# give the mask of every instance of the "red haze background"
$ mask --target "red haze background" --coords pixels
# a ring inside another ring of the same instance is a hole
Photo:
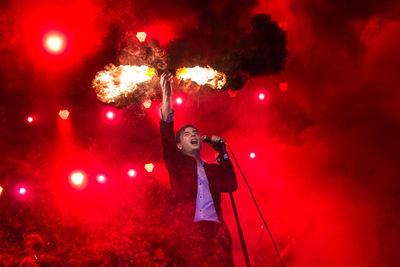
[[[243,33],[249,30],[251,16],[260,13],[269,14],[286,32],[288,54],[284,70],[279,73],[250,78],[242,89],[230,94],[203,89],[199,93],[187,94],[176,88],[176,95],[183,98],[183,105],[175,105],[177,126],[187,123],[195,123],[203,134],[223,136],[227,139],[244,171],[287,266],[399,266],[399,205],[400,95],[398,87],[400,32],[400,8],[396,1],[289,1],[206,1],[201,4],[194,1],[85,1],[3,1],[1,5],[0,78],[0,136],[0,184],[3,189],[0,199],[4,219],[1,232],[0,263],[16,263],[24,257],[23,236],[32,232],[39,233],[53,242],[60,253],[80,247],[84,254],[68,256],[84,259],[92,252],[107,247],[131,255],[143,239],[135,240],[132,236],[147,237],[155,243],[159,233],[152,223],[160,213],[146,214],[146,210],[159,207],[168,188],[168,178],[162,162],[158,128],[159,99],[147,110],[137,106],[121,109],[106,106],[96,100],[91,84],[94,74],[109,63],[117,64],[125,35],[145,30],[148,39],[157,38],[162,48],[181,38],[191,41],[194,33],[207,33],[214,30]],[[253,266],[279,266],[272,243],[265,231],[243,180],[237,170],[239,187],[235,197],[250,256]],[[102,173],[108,177],[105,186],[89,184],[85,190],[77,191],[69,185],[68,176],[72,171],[83,169],[90,178]],[[224,216],[232,235],[236,266],[244,265],[229,198],[225,195],[223,203]],[[43,36],[50,30],[61,31],[66,37],[66,50],[58,55],[48,53],[43,47]],[[24,202],[6,191],[24,182],[31,186]],[[62,108],[71,111],[70,120],[60,121],[57,114]],[[138,169],[138,179],[128,181],[126,174],[130,168]],[[146,173],[142,166],[151,162],[155,165],[153,173]],[[204,158],[212,162],[214,153],[206,147]],[[77,244],[59,229],[80,237]],[[115,120],[107,120],[105,114],[110,110],[115,111]],[[203,44],[198,49],[212,53],[214,48]],[[36,118],[34,125],[25,123],[28,115]],[[264,100],[257,99],[260,92],[267,94]],[[249,156],[251,151],[257,155],[253,160]],[[208,20],[222,14],[220,20]]]

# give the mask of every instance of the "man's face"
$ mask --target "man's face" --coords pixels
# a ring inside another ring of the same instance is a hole
[[[177,147],[185,153],[191,155],[193,155],[199,152],[202,146],[201,140],[198,132],[195,128],[191,127],[188,127],[181,133],[180,138],[180,143],[177,144]]]

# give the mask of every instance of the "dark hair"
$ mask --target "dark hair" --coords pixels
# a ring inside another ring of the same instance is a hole
[[[180,143],[181,140],[180,139],[181,134],[188,128],[190,127],[196,129],[198,132],[198,129],[194,126],[190,124],[187,124],[183,126],[177,131],[175,138],[176,144]]]

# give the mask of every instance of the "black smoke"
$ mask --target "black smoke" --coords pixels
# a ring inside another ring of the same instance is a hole
[[[170,43],[168,49],[169,64],[171,68],[176,68],[184,66],[191,67],[198,65],[209,65],[226,74],[228,78],[224,89],[240,90],[245,84],[249,77],[254,77],[278,73],[284,69],[285,61],[287,54],[287,48],[286,33],[279,27],[277,23],[271,20],[271,16],[264,14],[260,14],[256,15],[251,18],[251,30],[247,33],[245,28],[224,26],[226,27],[208,27],[210,19],[214,25],[224,24],[224,18],[210,11],[210,15],[213,19],[207,18],[207,23],[199,23],[200,27],[186,33],[180,38]]]

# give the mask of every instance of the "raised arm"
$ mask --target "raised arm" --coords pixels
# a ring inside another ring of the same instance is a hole
[[[162,92],[163,93],[162,98],[161,116],[161,120],[167,122],[168,115],[171,114],[172,110],[172,103],[171,99],[172,97],[172,93],[171,82],[173,78],[172,74],[168,72],[164,72],[161,76],[160,81]]]
[[[168,168],[178,157],[178,151],[175,143],[174,126],[173,119],[174,115],[174,111],[172,110],[171,99],[172,92],[171,83],[173,77],[169,72],[161,74],[160,82],[163,96],[162,97],[162,106],[160,110],[160,118],[161,116],[160,125],[160,130],[163,149],[163,158],[168,170]]]

